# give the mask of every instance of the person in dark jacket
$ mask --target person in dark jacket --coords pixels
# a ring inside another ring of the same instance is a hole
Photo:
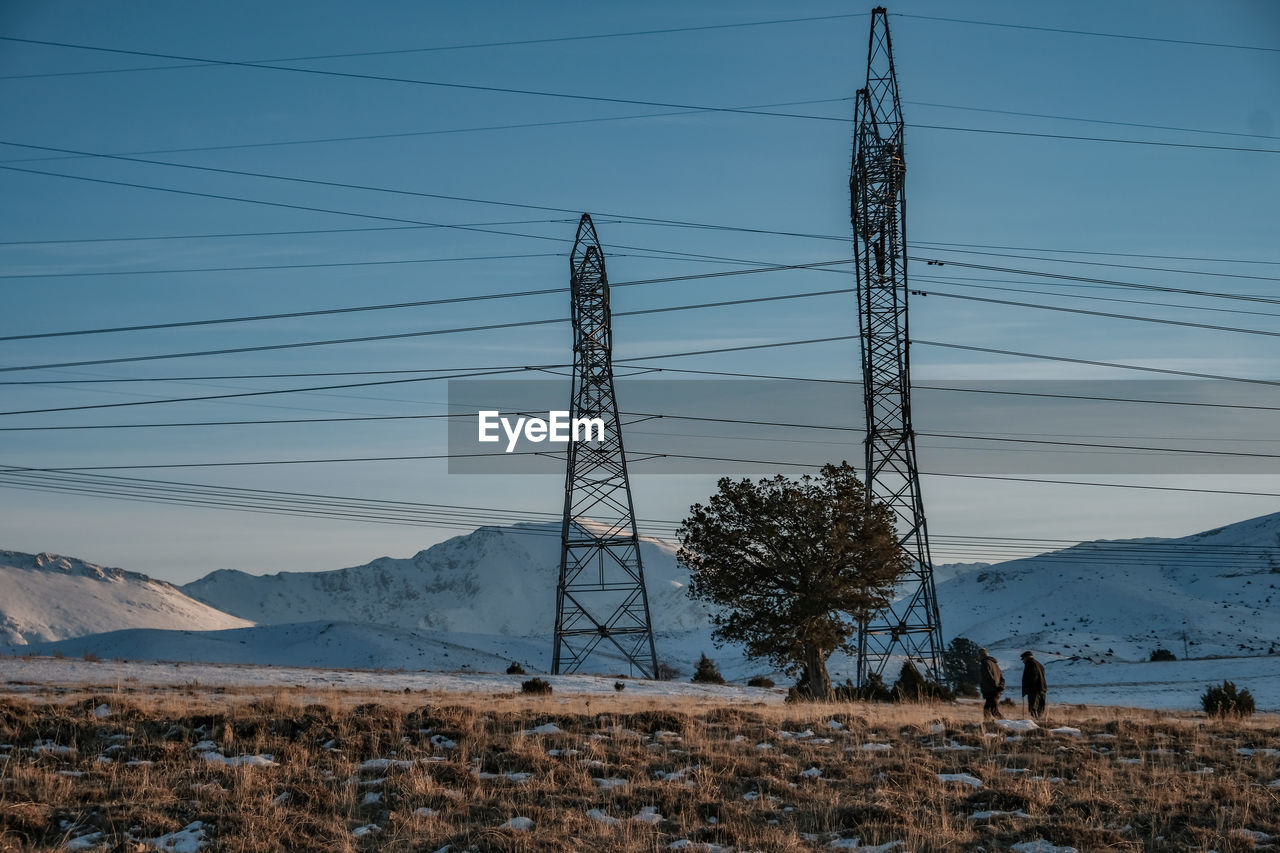
[[[1030,716],[1034,719],[1040,719],[1044,711],[1047,687],[1045,672],[1043,665],[1034,658],[1031,651],[1024,651],[1021,656],[1024,664],[1024,671],[1022,677],[1022,695],[1026,697]]]
[[[985,702],[983,710],[984,720],[988,718],[1003,719],[997,704],[999,698],[1005,687],[1005,680],[996,660],[990,656],[985,648],[981,648],[979,652],[981,667],[981,675],[980,690]]]

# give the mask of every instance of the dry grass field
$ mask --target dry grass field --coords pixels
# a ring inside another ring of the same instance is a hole
[[[680,699],[659,702],[626,695],[580,698],[295,691],[240,692],[194,688],[114,693],[4,694],[0,700],[0,850],[415,851],[684,851],[943,850],[1280,850],[1280,721],[1271,716],[1224,722],[1191,715],[1101,708],[1050,708],[1051,720],[1032,732],[980,724],[977,705],[766,705]]]

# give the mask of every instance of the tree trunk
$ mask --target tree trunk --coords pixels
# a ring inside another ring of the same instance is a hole
[[[832,685],[826,667],[825,656],[820,648],[813,646],[805,646],[805,664],[807,676],[807,687],[813,699],[823,701],[830,701],[833,697]]]

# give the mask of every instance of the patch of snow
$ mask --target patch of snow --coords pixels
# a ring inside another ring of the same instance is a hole
[[[1254,756],[1256,755],[1268,757],[1280,757],[1280,750],[1272,748],[1238,748],[1237,753],[1244,756]]]
[[[1229,834],[1236,837],[1258,843],[1267,843],[1274,837],[1266,833],[1242,828],[1232,830]]]
[[[997,810],[975,811],[970,817],[971,820],[990,820],[1003,817],[1030,818],[1030,815],[1020,809],[1015,811],[1005,811]]]
[[[1076,737],[1082,737],[1082,731],[1076,728],[1065,726],[1064,726],[1049,730],[1051,733]]]
[[[100,704],[93,709],[94,716],[98,719],[105,719],[111,715],[110,707],[105,704]]]
[[[534,827],[534,821],[530,818],[523,816],[517,816],[510,819],[497,828],[501,830],[509,830],[521,832],[531,831]]]
[[[371,771],[382,772],[392,768],[405,769],[413,767],[415,762],[406,760],[382,758],[376,758],[367,760],[361,763],[357,769],[361,772]]]
[[[30,752],[36,755],[44,755],[69,756],[74,755],[76,751],[75,747],[60,745],[52,740],[45,740],[37,739],[30,749]]]
[[[376,824],[366,824],[352,830],[352,836],[358,838],[363,837],[381,832],[381,827]]]
[[[969,745],[961,744],[952,739],[947,745],[929,747],[933,751],[978,751],[980,747]]]
[[[64,847],[65,850],[72,851],[85,851],[92,850],[105,842],[105,836],[103,832],[99,831],[89,833],[68,840]]]
[[[813,767],[803,771],[799,775],[804,777],[814,779],[821,777],[822,773],[821,768]]]
[[[438,748],[447,749],[454,749],[456,745],[454,741],[442,735],[437,734],[432,736],[430,740],[431,745]]]
[[[644,806],[631,820],[651,825],[655,825],[663,820],[663,817],[654,806]]]
[[[963,784],[976,788],[983,788],[983,782],[975,776],[965,773],[956,773],[952,774],[936,774],[939,781],[946,783],[951,783],[951,782]]]
[[[206,834],[201,821],[195,821],[181,830],[151,839],[146,843],[158,850],[168,853],[197,853],[204,847]]]
[[[612,827],[620,824],[619,820],[611,816],[599,809],[592,809],[587,812],[587,817],[592,820]]]
[[[887,743],[865,743],[860,746],[861,751],[874,752],[885,752],[892,751],[892,746]]]
[[[382,798],[382,794],[379,792],[371,792],[366,793],[361,802],[361,807],[379,804]]]
[[[564,734],[563,730],[553,723],[546,723],[546,724],[524,731],[523,734],[527,736],[547,735]]]
[[[838,839],[827,845],[832,849],[856,851],[862,853],[907,853],[904,841],[898,840],[887,842],[883,844],[866,846],[861,845],[858,837],[848,839]]]
[[[1023,842],[1012,845],[1011,850],[1017,853],[1080,853],[1076,848],[1069,846],[1057,846],[1043,839],[1038,839],[1034,841]]]
[[[605,778],[596,777],[593,780],[597,788],[607,790],[624,787],[629,784],[629,780],[624,778],[617,777]]]
[[[845,728],[843,724],[836,720],[833,719],[826,722],[826,726],[830,729],[838,731]]]
[[[439,813],[438,811],[427,807],[420,807],[414,810],[413,814],[418,817],[429,818],[437,816]]]
[[[270,754],[244,755],[229,757],[216,752],[207,751],[200,754],[207,762],[224,765],[228,767],[245,766],[263,767],[278,766]]]
[[[1034,721],[1027,719],[1022,720],[994,720],[995,724],[1009,731],[1020,732],[1036,731],[1039,727]]]

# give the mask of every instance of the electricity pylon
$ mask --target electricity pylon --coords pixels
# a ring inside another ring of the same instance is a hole
[[[618,652],[646,678],[657,677],[657,661],[613,379],[610,303],[604,256],[590,215],[582,214],[570,259],[572,316],[574,335],[574,367],[570,419],[599,418],[606,425],[602,442],[571,441],[568,448],[552,674],[576,672],[600,645],[610,646],[607,653]]]
[[[872,14],[865,88],[858,90],[855,106],[855,133],[850,189],[857,277],[866,424],[865,481],[868,496],[891,507],[896,517],[900,544],[913,562],[901,584],[905,595],[860,625],[857,648],[859,686],[872,674],[882,674],[891,656],[906,656],[930,679],[940,680],[943,646],[911,418],[909,360],[907,262],[905,246],[905,182],[904,129],[885,7],[877,7]]]

